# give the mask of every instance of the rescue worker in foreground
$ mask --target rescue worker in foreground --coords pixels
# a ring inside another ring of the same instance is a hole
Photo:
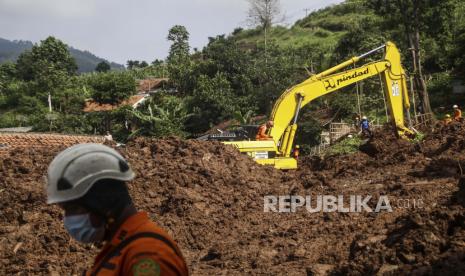
[[[462,117],[462,113],[460,109],[459,109],[457,105],[455,105],[453,106],[454,114],[454,120],[459,121],[461,121]]]
[[[177,245],[169,235],[157,225],[149,219],[147,213],[137,211],[133,204],[125,182],[133,179],[135,175],[124,158],[117,152],[111,148],[100,144],[80,144],[69,148],[58,154],[51,163],[48,169],[47,194],[47,204],[58,204],[64,211],[64,225],[66,229],[73,238],[82,243],[104,244],[100,254],[96,257],[93,267],[82,275],[188,275],[188,271],[183,257]]]
[[[366,135],[365,136],[370,138],[372,137],[372,133],[370,128],[370,124],[366,116],[363,116],[360,124],[361,126],[362,131],[362,135]]]
[[[262,124],[258,129],[258,131],[256,136],[256,140],[260,141],[263,140],[272,140],[272,137],[267,134],[268,127],[269,128],[270,128],[274,126],[274,122],[273,121],[269,121],[265,124]]]

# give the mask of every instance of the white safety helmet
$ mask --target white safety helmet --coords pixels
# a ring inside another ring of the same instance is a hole
[[[364,116],[363,115],[362,120],[367,120],[367,118],[368,117]]]
[[[456,109],[459,107],[457,105],[453,105],[453,108]]]
[[[47,203],[50,204],[65,202],[77,199],[83,197],[98,180],[107,179],[114,179],[122,181],[129,181],[133,179],[135,175],[124,158],[115,150],[107,146],[100,144],[80,144],[71,147],[58,154],[50,164],[48,169],[47,188]]]

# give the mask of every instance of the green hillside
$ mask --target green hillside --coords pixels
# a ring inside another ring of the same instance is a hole
[[[297,21],[294,25],[288,28],[281,26],[274,27],[268,31],[267,35],[269,40],[284,48],[288,47],[297,48],[305,46],[316,46],[322,50],[330,51],[334,49],[342,37],[356,26],[360,26],[364,22],[370,21],[371,22],[378,19],[371,11],[348,1],[344,4],[334,5],[328,7],[314,12],[302,19]],[[233,34],[237,39],[239,43],[250,46],[264,43],[264,30],[258,29],[246,30],[237,29]]]

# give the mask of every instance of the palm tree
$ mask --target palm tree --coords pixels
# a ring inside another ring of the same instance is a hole
[[[249,124],[254,114],[255,113],[251,110],[249,110],[244,114],[243,115],[241,111],[236,111],[233,115],[234,119],[238,121],[241,125],[244,125]]]
[[[134,117],[140,126],[135,132],[131,133],[130,137],[143,135],[144,136],[155,136],[159,137],[164,136],[175,135],[184,136],[185,134],[183,130],[184,124],[188,118],[194,115],[188,113],[183,102],[175,101],[171,101],[166,102],[166,106],[160,106],[153,103],[149,103],[147,108],[148,114],[138,110],[132,110],[131,112]]]

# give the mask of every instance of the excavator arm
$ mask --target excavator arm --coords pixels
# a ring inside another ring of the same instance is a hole
[[[406,82],[406,75],[401,63],[400,53],[392,42],[387,42],[386,44],[360,56],[355,57],[310,78],[284,92],[275,104],[271,116],[275,126],[270,129],[269,134],[273,137],[273,141],[238,141],[225,143],[234,145],[242,152],[246,152],[255,157],[254,154],[265,152],[271,152],[273,157],[265,157],[259,154],[258,163],[271,165],[283,169],[297,168],[297,161],[290,156],[294,141],[299,113],[302,108],[317,98],[336,91],[347,86],[380,74],[383,82],[385,96],[389,107],[389,114],[396,129],[397,136],[404,137],[414,133],[404,125],[404,112],[408,112],[410,106]],[[374,62],[352,69],[338,72],[354,64],[364,57],[385,48],[384,60]]]
[[[347,86],[379,74],[382,76],[383,83],[391,117],[397,129],[397,134],[402,137],[411,132],[404,124],[404,110],[408,110],[410,106],[407,89],[405,73],[401,65],[400,53],[393,43],[389,42],[384,45],[366,54],[351,59],[337,66],[311,77],[305,81],[287,90],[276,102],[270,119],[274,121],[274,126],[271,130],[270,133],[278,147],[279,154],[289,158],[297,126],[297,121],[300,109],[315,99],[322,96],[336,91]],[[338,73],[334,73],[355,63],[365,56],[383,48],[387,48],[384,60],[367,64],[357,68]]]

